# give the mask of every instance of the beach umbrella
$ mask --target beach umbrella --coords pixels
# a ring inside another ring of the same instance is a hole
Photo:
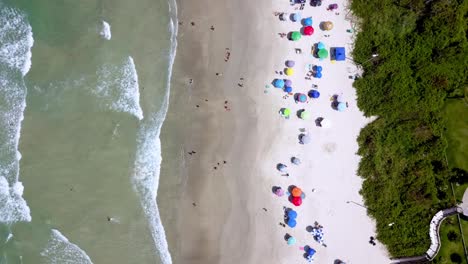
[[[288,218],[291,219],[296,219],[297,215],[297,212],[291,209],[292,210],[288,210],[287,215]]]
[[[307,17],[309,18],[305,18],[303,21],[303,24],[306,26],[312,26],[313,21],[311,17]]]
[[[310,118],[310,114],[309,112],[304,110],[304,112],[303,110],[300,114],[300,118],[304,120],[308,120]]]
[[[297,224],[296,220],[294,219],[288,219],[287,224],[289,227],[294,228]]]
[[[301,196],[301,198],[303,201],[306,197],[304,192],[302,192],[300,198]]]
[[[293,15],[292,13],[291,20],[295,22],[300,20],[301,18],[301,17],[300,13],[294,13]]]
[[[275,79],[273,83],[274,87],[279,88],[283,88],[284,86],[284,80],[280,79]]]
[[[307,250],[307,254],[310,256],[313,256],[316,252],[314,249],[310,248]]]
[[[298,187],[294,187],[291,192],[292,196],[295,197],[300,197],[300,196],[302,192],[302,190]]]
[[[284,81],[284,85],[287,86],[291,87],[292,85],[292,81],[288,79],[285,79]]]
[[[286,170],[287,166],[283,164],[279,164],[278,163],[277,168],[280,172],[286,172],[287,168]]]
[[[339,102],[337,106],[337,110],[341,112],[343,112],[347,107],[345,102]]]
[[[319,51],[317,53],[318,57],[321,59],[327,58],[328,56],[328,50],[323,48],[324,49],[319,49]]]
[[[316,78],[321,78],[322,77],[322,73],[320,72],[316,72],[314,76]]]
[[[325,44],[322,42],[318,42],[317,47],[317,49],[321,50],[319,49],[325,49]]]
[[[316,90],[313,90],[309,91],[309,97],[314,98],[319,98],[320,94],[320,92]]]
[[[333,29],[333,25],[334,26],[332,22],[331,21],[327,21],[322,23],[322,29],[324,30],[328,30],[326,31]]]
[[[323,69],[322,66],[318,65],[319,66],[315,66],[315,71],[318,72],[322,72]]]
[[[305,134],[301,134],[300,138],[300,142],[303,144],[307,144],[310,143],[311,139],[310,136],[309,136]]]
[[[289,117],[291,112],[292,111],[288,108],[283,108],[282,111],[282,115],[285,117]]]
[[[302,164],[301,163],[300,159],[296,158],[297,157],[292,157],[291,162],[296,165]]]
[[[291,40],[296,41],[300,40],[301,38],[301,33],[297,31],[295,31],[291,33]]]
[[[326,128],[330,128],[332,124],[330,120],[328,119],[322,119],[320,123],[321,127]]]
[[[292,203],[296,206],[300,206],[302,203],[302,198],[300,197],[293,197],[292,199]]]
[[[307,96],[305,94],[299,93],[297,95],[297,101],[298,101],[303,103],[307,101]]]
[[[284,90],[286,93],[291,93],[292,91],[292,87],[288,86],[286,86],[285,85]]]
[[[295,238],[291,236],[291,237],[288,238],[287,243],[289,245],[294,245],[296,243],[296,239]]]
[[[295,61],[291,60],[287,60],[285,64],[286,64],[287,67],[291,67],[290,68],[295,66]]]
[[[276,195],[280,197],[284,195],[284,190],[282,188],[278,188],[275,192]]]
[[[285,74],[288,76],[290,76],[294,74],[294,70],[292,68],[289,68],[285,69]]]
[[[306,26],[303,31],[305,33],[303,34],[309,36],[312,35],[314,32],[314,28],[311,26]]]
[[[345,100],[343,96],[344,95],[337,95],[336,97],[336,101],[339,102],[344,102]]]

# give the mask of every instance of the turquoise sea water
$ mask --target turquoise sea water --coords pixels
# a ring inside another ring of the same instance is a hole
[[[156,201],[161,155],[159,132],[167,110],[169,83],[175,51],[177,27],[175,0],[108,0],[58,1],[0,0],[0,263],[171,263]]]

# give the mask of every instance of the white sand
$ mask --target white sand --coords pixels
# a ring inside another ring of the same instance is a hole
[[[375,236],[375,223],[368,217],[364,208],[360,206],[363,202],[359,192],[362,181],[356,174],[359,158],[355,153],[359,150],[356,140],[360,130],[368,121],[357,108],[355,91],[348,76],[358,72],[351,60],[332,64],[329,58],[321,61],[313,57],[310,52],[312,44],[323,41],[327,47],[346,47],[347,57],[351,57],[352,34],[345,32],[351,27],[350,22],[345,20],[344,1],[335,1],[339,6],[338,11],[326,11],[326,0],[321,7],[312,7],[307,3],[304,10],[296,10],[285,1],[279,1],[273,5],[272,11],[291,13],[300,12],[303,18],[312,17],[315,33],[311,36],[303,36],[300,41],[293,42],[275,35],[272,41],[277,48],[275,53],[276,63],[271,69],[272,74],[265,77],[265,83],[270,82],[274,79],[287,77],[274,74],[275,70],[283,70],[285,60],[291,59],[296,61],[294,76],[287,78],[292,80],[293,92],[307,93],[311,88],[312,83],[319,85],[320,97],[303,104],[296,104],[291,96],[287,99],[281,98],[286,94],[279,89],[271,87],[261,99],[267,101],[257,105],[259,116],[275,115],[272,125],[269,119],[259,121],[261,127],[265,127],[264,132],[276,134],[274,142],[265,149],[264,163],[259,174],[259,184],[286,188],[290,185],[300,186],[307,196],[301,207],[296,207],[287,201],[286,195],[280,198],[270,192],[269,196],[265,193],[258,194],[258,199],[270,201],[268,214],[275,219],[273,227],[265,227],[264,218],[256,219],[255,230],[263,230],[272,235],[268,240],[277,250],[274,254],[279,263],[301,263],[306,262],[299,247],[307,245],[317,250],[314,263],[333,263],[337,258],[350,263],[390,263],[385,248],[377,240],[377,246],[373,246],[368,243],[370,236]],[[291,207],[298,212],[297,225],[294,229],[281,227],[278,223],[283,220],[282,210],[283,206]],[[318,244],[305,229],[316,221],[324,226],[326,248]],[[283,21],[277,20],[270,27],[278,33],[298,30],[302,27],[301,22]],[[306,66],[309,63],[323,66],[323,77],[319,79],[305,80]],[[332,109],[330,98],[335,94],[343,95],[350,107],[342,113]],[[310,134],[313,141],[307,145],[299,145],[298,138],[300,128],[305,128]],[[329,118],[333,124],[329,129],[317,127],[314,120],[318,117]],[[296,117],[295,112],[303,107],[312,113],[310,120],[305,121]],[[290,177],[283,177],[276,169],[276,164],[281,162],[288,165]],[[276,112],[283,107],[290,108],[294,114],[288,121],[284,119]],[[321,31],[318,24],[322,21],[332,21],[335,27],[330,31]],[[285,232],[297,238],[298,244],[289,247],[283,238]],[[298,166],[289,163],[292,156],[300,157],[302,164]],[[294,48],[302,48],[303,54],[295,54]],[[326,34],[332,35],[326,38]]]

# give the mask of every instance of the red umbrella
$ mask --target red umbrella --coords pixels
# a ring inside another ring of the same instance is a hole
[[[314,32],[314,28],[311,26],[306,26],[303,31],[304,33],[304,35],[308,35],[309,36],[313,34]]]
[[[293,197],[291,201],[295,206],[300,206],[302,203],[302,198],[300,197]]]

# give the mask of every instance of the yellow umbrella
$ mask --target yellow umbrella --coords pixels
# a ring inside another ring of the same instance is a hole
[[[285,69],[285,74],[288,76],[290,76],[294,74],[294,70],[292,68],[289,68]]]

